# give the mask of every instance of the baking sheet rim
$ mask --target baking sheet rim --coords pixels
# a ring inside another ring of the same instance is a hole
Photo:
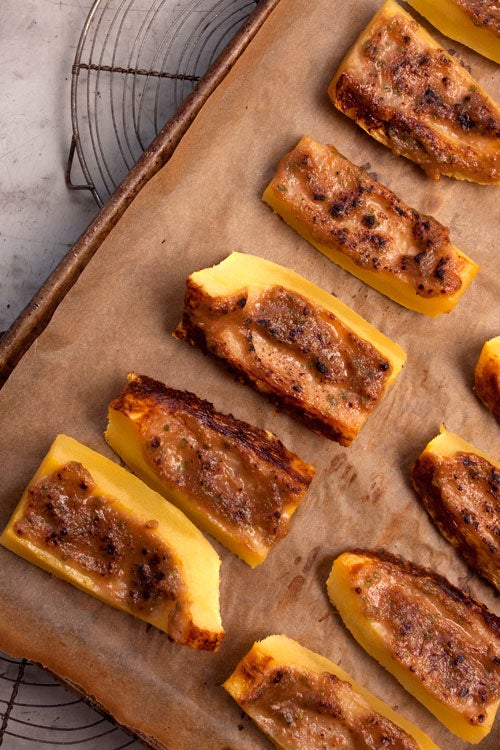
[[[169,121],[164,126],[90,224],[52,272],[41,287],[0,340],[0,390],[22,357],[46,327],[57,308],[99,248],[102,243],[143,187],[169,160],[198,113],[213,92],[229,72],[280,0],[257,0],[257,5],[245,22],[200,80]]]

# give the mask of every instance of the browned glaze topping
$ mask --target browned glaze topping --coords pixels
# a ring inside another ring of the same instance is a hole
[[[252,545],[253,539],[267,546],[273,544],[287,533],[289,525],[289,503],[297,503],[310,483],[314,470],[285,448],[276,437],[228,415],[218,414],[210,403],[198,399],[194,394],[173,389],[144,376],[137,376],[113,403],[112,407],[132,416],[143,440],[145,455],[159,477],[187,493],[199,508],[232,534]]]
[[[491,0],[454,0],[472,19],[476,26],[486,28],[500,38],[500,4]]]
[[[485,459],[475,454],[458,452],[451,456],[443,457],[427,451],[416,462],[412,472],[413,482],[427,509],[443,535],[461,552],[468,563],[500,590],[500,471]]]
[[[427,298],[456,292],[462,285],[460,272],[465,264],[450,244],[449,230],[430,216],[421,215],[398,199],[389,189],[371,179],[365,171],[340,155],[333,146],[321,147],[321,152],[303,145],[295,150],[280,163],[277,176],[280,199],[295,217],[309,226],[313,241],[340,251],[362,268],[396,277],[413,287],[417,295]]]
[[[477,395],[491,412],[497,421],[500,422],[500,367],[497,358],[489,358],[480,368],[476,367],[475,376],[475,390]]]
[[[438,178],[440,173],[461,173],[468,178],[486,182],[498,180],[500,176],[500,151],[498,147],[500,132],[500,120],[497,110],[478,89],[464,69],[457,65],[450,73],[451,59],[442,49],[431,48],[417,35],[415,25],[402,16],[387,18],[382,16],[369,37],[356,51],[357,60],[342,72],[336,84],[335,104],[369,130],[381,130],[395,154],[402,154],[420,163],[431,177]]]
[[[102,594],[134,611],[148,613],[168,603],[178,610],[183,598],[183,583],[176,563],[167,547],[154,531],[158,522],[141,523],[116,509],[112,498],[104,497],[95,491],[96,487],[91,475],[80,463],[71,462],[32,483],[28,489],[29,498],[23,518],[14,525],[16,533],[56,556],[70,568],[80,571],[91,577]]]
[[[258,665],[248,664],[244,669],[255,683],[255,688],[241,700],[241,704],[265,732],[281,745],[291,749],[323,750],[332,747],[341,747],[347,750],[377,750],[388,747],[400,750],[417,750],[418,746],[413,738],[389,720],[374,711],[353,689],[350,684],[327,672],[319,674],[302,667],[274,667],[262,672]]]
[[[445,578],[386,553],[367,553],[373,560],[351,567],[351,587],[360,598],[365,616],[376,623],[382,632],[385,644],[395,660],[411,673],[436,698],[464,714],[472,725],[481,724],[485,718],[485,707],[500,698],[500,619],[448,582]]]
[[[187,303],[182,324],[190,340],[224,359],[242,375],[268,393],[279,394],[279,405],[296,413],[314,429],[344,444],[349,444],[381,397],[393,367],[371,344],[357,336],[330,312],[314,305],[301,295],[280,286],[271,286],[259,292],[245,293],[233,298],[211,298],[188,282]],[[241,362],[246,365],[242,373]]]

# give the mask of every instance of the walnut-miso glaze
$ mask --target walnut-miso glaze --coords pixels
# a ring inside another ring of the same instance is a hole
[[[466,12],[473,20],[475,26],[486,28],[490,29],[500,39],[500,5],[496,2],[491,2],[487,0],[454,0],[454,2]]]
[[[386,552],[361,551],[359,563],[351,562],[349,573],[349,586],[356,598],[364,617],[372,624],[376,624],[378,636],[394,662],[398,664],[435,699],[465,717],[470,726],[482,725],[486,717],[486,707],[496,704],[500,698],[500,619],[479,603],[469,597],[441,576]]]
[[[175,334],[220,357],[245,380],[278,402],[280,406],[320,433],[345,445],[349,444],[382,396],[392,373],[392,365],[370,342],[359,337],[330,311],[319,307],[297,292],[278,285],[272,285],[260,290],[251,287],[234,296],[213,297],[188,278],[183,319]]]
[[[248,657],[240,667],[254,684],[254,688],[240,697],[239,702],[263,731],[270,735],[277,744],[290,750],[321,750],[332,747],[341,747],[347,750],[376,750],[387,747],[396,750],[417,750],[418,746],[415,740],[401,728],[372,709],[353,689],[349,683],[328,672],[316,673],[304,667],[294,666],[276,666],[266,669],[263,657],[255,663]]]
[[[15,525],[15,533],[48,550],[66,564],[91,577],[98,588],[102,588],[111,598],[126,604],[131,611],[150,612],[160,605],[171,603],[173,609],[170,616],[175,617],[183,597],[183,583],[175,560],[163,542],[155,533],[155,521],[143,525],[114,506],[113,499],[100,495],[89,472],[78,462],[70,462],[31,484],[28,489],[29,500],[22,518]]]
[[[390,147],[395,154],[401,154],[420,164],[428,175],[436,179],[442,174],[481,183],[500,183],[500,111],[497,105],[480,87],[473,77],[442,48],[438,46],[412,18],[395,3],[389,1],[382,8],[345,59],[330,86],[329,93],[333,103],[374,137]]]
[[[453,544],[469,564],[500,591],[500,470],[484,458],[472,453],[457,452],[452,455],[443,456],[430,451],[424,451],[411,470],[413,483],[428,512],[445,538]]]
[[[274,195],[272,205],[281,214],[290,215],[299,231],[325,252],[330,248],[340,252],[361,268],[386,279],[387,290],[381,289],[390,295],[390,287],[402,283],[411,287],[414,295],[424,298],[455,295],[463,283],[462,274],[467,262],[451,244],[449,230],[432,217],[421,214],[398,198],[391,190],[372,179],[367,172],[344,157],[331,145],[324,146],[305,136],[295,148],[282,159],[272,183]]]
[[[133,441],[136,446],[134,470],[144,474],[147,481],[153,477],[155,485],[207,531],[217,537],[223,532],[220,541],[225,544],[232,540],[231,548],[246,559],[245,551],[264,557],[272,546],[287,534],[291,516],[309,486],[315,470],[286,448],[273,434],[218,411],[207,401],[199,399],[194,393],[177,390],[146,376],[131,374],[127,385],[110,405],[107,438],[119,453],[124,443],[129,450]],[[119,427],[125,423],[131,431],[127,438],[122,435]]]

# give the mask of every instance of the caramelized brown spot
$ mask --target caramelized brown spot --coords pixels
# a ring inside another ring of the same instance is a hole
[[[65,564],[88,575],[113,599],[127,605],[132,610],[149,613],[166,602],[182,601],[184,594],[181,576],[173,556],[160,538],[143,524],[119,511],[114,500],[96,493],[93,478],[80,463],[71,462],[32,483],[28,489],[29,500],[23,517],[15,526],[16,532],[41,547],[48,549]]]

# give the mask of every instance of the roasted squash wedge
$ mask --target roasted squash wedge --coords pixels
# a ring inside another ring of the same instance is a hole
[[[381,663],[411,693],[453,733],[468,742],[477,743],[490,732],[500,700],[500,618],[438,574],[384,551],[356,550],[342,554],[335,560],[327,584],[329,597],[354,637],[367,652]]]
[[[500,8],[498,3],[481,0],[428,0],[408,0],[409,4],[414,8],[434,26],[446,36],[467,46],[484,56],[500,64]]]
[[[367,172],[344,157],[331,145],[322,145],[305,135],[293,150],[281,160],[275,176],[265,190],[263,198],[293,229],[331,260],[360,279],[405,307],[430,316],[435,316],[451,310],[477,273],[479,267],[451,244],[448,229],[430,216],[422,215],[399,199],[392,191],[372,179]]]
[[[412,480],[416,491],[440,532],[462,555],[468,564],[500,591],[500,463],[493,460],[464,440],[442,427],[439,435],[429,442],[412,467]]]
[[[457,62],[405,11],[392,0],[387,0],[343,60],[328,88],[329,95],[334,105],[377,140],[390,148],[397,155],[402,155],[419,164],[429,176],[437,180],[441,174],[482,184],[500,184],[500,151],[498,144],[500,129],[500,108],[471,75]]]
[[[390,747],[396,750],[438,750],[435,744],[421,731],[387,705],[354,682],[346,672],[332,661],[304,647],[296,641],[283,635],[273,635],[255,643],[223,686],[241,707],[276,746],[285,750],[323,750],[328,747],[341,747],[345,749]]]
[[[271,398],[279,407],[321,434],[344,445],[349,445],[403,366],[405,355],[402,349],[333,296],[292,271],[256,256],[234,253],[218,265],[193,273],[187,280],[183,317],[174,335],[219,357],[243,380]]]
[[[211,403],[199,399],[195,394],[174,389],[145,376],[130,373],[128,384],[110,405],[108,414],[109,420],[105,438],[126,464],[148,484],[180,508],[199,527],[211,534],[252,567],[262,562],[276,543],[287,534],[291,517],[305,494],[315,470],[286,448],[273,433],[258,429],[232,416],[217,412]]]
[[[477,395],[488,409],[492,412],[496,420],[500,422],[500,335],[485,342],[480,353],[475,369],[474,375],[475,385],[475,391]]]
[[[0,537],[0,543],[15,553],[106,603],[165,631],[173,642],[212,652],[217,649],[224,635],[219,612],[219,559],[214,549],[193,524],[177,509],[120,466],[69,437],[58,435],[25,491],[7,526]]]

